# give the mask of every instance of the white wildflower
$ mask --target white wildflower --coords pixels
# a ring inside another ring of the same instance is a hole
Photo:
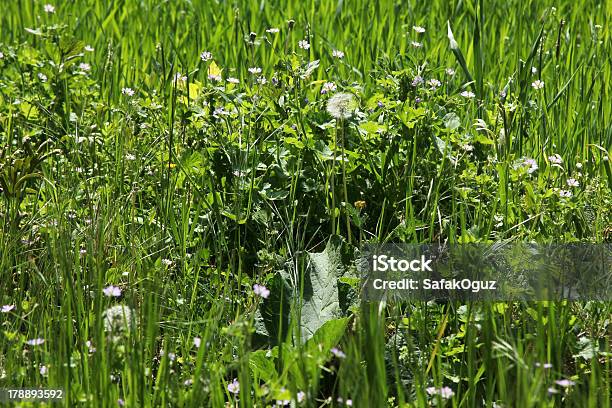
[[[333,82],[325,82],[322,87],[321,91],[321,94],[325,94],[329,92],[332,92],[336,91],[337,87]]]
[[[345,55],[343,51],[337,50],[333,50],[332,53],[332,57],[334,57],[340,59],[344,58]]]

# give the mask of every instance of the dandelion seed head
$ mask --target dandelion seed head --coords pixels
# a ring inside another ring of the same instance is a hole
[[[357,103],[355,99],[354,95],[347,93],[336,93],[328,100],[327,105],[327,110],[329,114],[333,117],[337,119],[347,119],[351,117],[353,112],[357,107]]]
[[[117,334],[133,330],[135,327],[135,315],[133,311],[129,306],[123,305],[116,305],[104,310],[103,315],[104,329],[106,333]]]

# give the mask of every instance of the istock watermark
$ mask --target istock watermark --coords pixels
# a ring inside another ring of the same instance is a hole
[[[367,300],[427,300],[438,299],[511,301],[516,300],[612,300],[612,244],[568,244],[492,243],[494,244],[433,245],[400,244],[366,245],[362,248],[357,264],[362,277],[362,296]]]

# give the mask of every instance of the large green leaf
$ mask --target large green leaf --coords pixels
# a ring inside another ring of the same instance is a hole
[[[348,255],[342,239],[337,236],[331,236],[324,251],[320,253],[308,253],[308,264],[304,276],[304,285],[301,309],[301,325],[300,325],[302,341],[308,340],[327,321],[341,317],[342,313],[340,305],[338,287],[338,279],[344,275],[348,261]]]

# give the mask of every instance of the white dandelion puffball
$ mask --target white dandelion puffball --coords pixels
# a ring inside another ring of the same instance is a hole
[[[133,330],[135,327],[135,313],[129,306],[123,305],[116,305],[105,310],[103,314],[104,320],[104,330],[109,333],[116,334]]]
[[[357,103],[353,94],[347,93],[335,93],[328,101],[327,106],[327,110],[330,114],[332,116],[337,119],[346,119],[350,118],[352,114],[357,107]]]

